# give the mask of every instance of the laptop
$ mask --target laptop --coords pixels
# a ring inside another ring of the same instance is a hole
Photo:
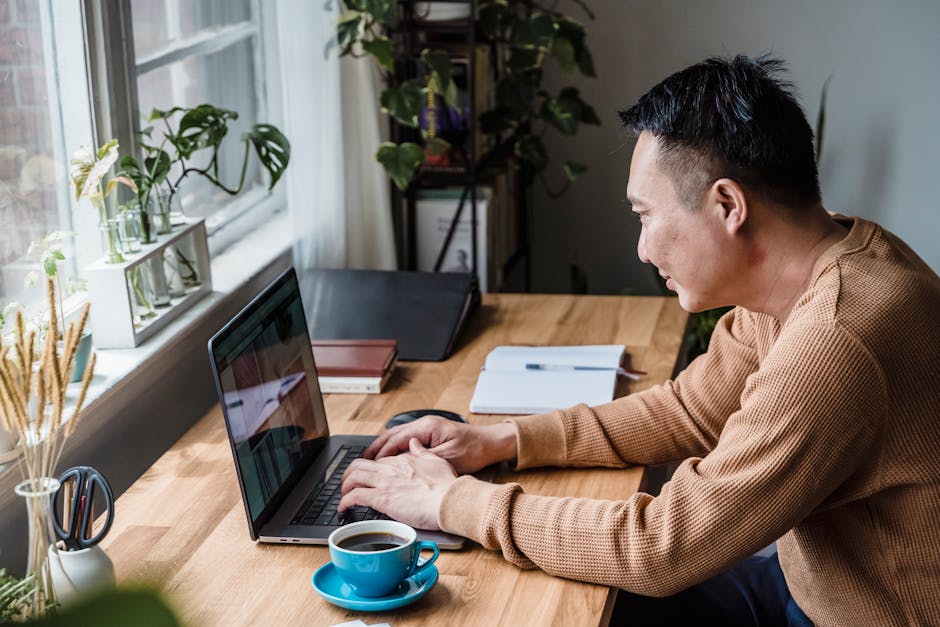
[[[208,348],[212,370],[226,425],[252,540],[275,543],[326,544],[329,534],[344,523],[386,517],[371,509],[358,507],[339,515],[336,509],[340,499],[340,480],[347,466],[367,448],[375,436],[330,435],[296,274],[292,267],[280,275],[208,341]],[[461,548],[465,539],[451,534],[418,530],[419,538],[436,542],[442,548]]]

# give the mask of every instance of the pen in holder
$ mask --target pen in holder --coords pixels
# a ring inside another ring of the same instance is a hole
[[[93,468],[81,466],[66,470],[59,478],[61,488],[50,497],[54,531],[59,541],[49,546],[49,559],[50,573],[56,597],[60,602],[66,602],[76,597],[101,588],[115,586],[114,564],[98,544],[110,530],[114,515],[114,500],[111,488],[103,476]],[[94,532],[96,503],[100,509],[99,514],[105,514],[105,520],[99,531]]]

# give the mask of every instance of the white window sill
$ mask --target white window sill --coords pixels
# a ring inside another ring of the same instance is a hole
[[[260,227],[212,258],[211,263],[213,291],[161,331],[140,346],[132,349],[95,349],[97,359],[94,379],[89,389],[85,408],[90,411],[94,402],[115,388],[136,371],[158,355],[167,351],[189,327],[202,318],[229,295],[291,248],[289,217],[287,211],[282,211]],[[68,391],[77,395],[77,385],[75,390]]]
[[[95,415],[106,401],[115,401],[118,407],[126,404],[124,394],[128,400],[133,398],[141,385],[155,386],[154,380],[146,378],[148,368],[161,369],[155,365],[160,361],[171,360],[181,352],[176,344],[188,341],[187,332],[201,322],[206,322],[213,314],[233,294],[275,263],[288,264],[292,239],[290,232],[290,219],[287,211],[280,211],[219,254],[215,254],[211,260],[213,291],[155,335],[138,347],[131,349],[94,349],[96,356],[95,374],[88,390],[81,418],[83,424],[92,414],[96,429],[116,417]],[[80,390],[80,384],[69,384],[66,397],[70,405],[74,403]],[[226,320],[222,319],[211,323],[220,327]],[[11,466],[0,466],[0,474]],[[208,353],[203,351],[204,358],[208,364]],[[78,429],[83,430],[80,422]]]

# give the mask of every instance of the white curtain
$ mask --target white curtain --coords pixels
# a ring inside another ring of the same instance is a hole
[[[379,142],[379,118],[377,88],[369,72],[369,63],[362,59],[344,61],[343,77],[336,47],[330,45],[338,19],[337,2],[311,2],[307,0],[278,0],[277,31],[283,89],[284,131],[291,142],[291,163],[285,174],[287,197],[294,235],[294,265],[302,275],[304,268],[321,267],[395,268],[395,254],[389,202],[388,180],[373,158]]]
[[[340,62],[343,125],[345,178],[347,266],[352,268],[395,269],[397,264],[390,204],[389,180],[383,168],[374,158],[387,123],[377,104],[381,90],[381,77],[373,59],[343,57]]]

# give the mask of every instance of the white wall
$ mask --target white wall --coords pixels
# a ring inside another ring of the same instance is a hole
[[[552,134],[548,147],[557,165],[563,158],[587,163],[591,169],[559,200],[551,200],[537,187],[533,192],[533,290],[538,291],[568,291],[568,262],[574,258],[588,272],[590,292],[616,293],[625,288],[656,290],[650,271],[636,260],[637,226],[627,214],[624,193],[633,140],[620,126],[616,114],[668,75],[712,55],[773,53],[788,62],[789,72],[811,124],[815,123],[822,83],[832,73],[827,109],[828,117],[820,175],[826,209],[871,218],[905,239],[936,271],[940,271],[940,85],[940,3],[936,0],[758,0],[589,0],[597,20],[586,22],[598,77],[574,82],[604,122],[602,127],[585,127],[573,140]],[[546,78],[553,91],[573,80],[553,68]],[[577,13],[572,1],[563,8]]]

